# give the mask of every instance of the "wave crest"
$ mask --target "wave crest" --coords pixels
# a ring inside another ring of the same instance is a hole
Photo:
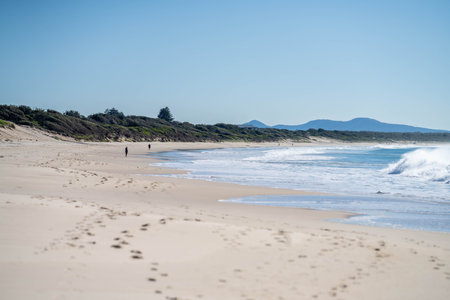
[[[450,147],[439,147],[437,148],[423,148],[403,154],[401,159],[398,161],[389,165],[386,170],[390,174],[400,174],[405,176],[422,178],[423,180],[439,181],[450,183]]]

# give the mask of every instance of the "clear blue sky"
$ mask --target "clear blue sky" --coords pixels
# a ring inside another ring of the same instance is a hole
[[[212,124],[220,122],[240,124],[255,118],[268,124],[297,124],[319,118],[346,120],[356,117],[372,117],[381,121],[450,130],[450,1],[378,1],[190,1],[184,0],[108,1],[41,1],[1,0],[0,5],[0,104],[22,104],[45,109],[50,108],[63,112],[72,109],[86,115],[114,107],[128,114],[156,116],[162,107],[169,106],[176,120]]]

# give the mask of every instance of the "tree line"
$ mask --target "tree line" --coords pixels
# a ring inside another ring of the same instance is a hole
[[[180,141],[184,142],[227,141],[272,142],[288,141],[301,142],[309,142],[317,137],[321,137],[350,142],[390,142],[401,141],[450,142],[450,133],[393,133],[371,132],[335,131],[316,129],[291,131],[282,129],[264,128],[251,128],[221,123],[213,125],[203,124],[192,124],[188,122],[176,122],[168,107],[162,108],[156,118],[143,116],[127,115],[114,108],[107,109],[102,113],[93,114],[86,117],[73,110],[68,110],[63,113],[50,109],[34,109],[27,106],[0,105],[0,127],[11,127],[15,124],[35,127],[53,133],[74,138],[78,140],[93,141]]]

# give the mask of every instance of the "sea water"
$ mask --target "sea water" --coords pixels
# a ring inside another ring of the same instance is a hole
[[[379,145],[377,146],[316,146],[253,148],[234,148],[207,150],[177,151],[159,154],[163,161],[160,165],[171,168],[189,170],[187,174],[169,175],[187,178],[310,191],[331,194],[326,196],[298,196],[288,195],[247,197],[224,200],[240,203],[276,206],[300,207],[327,210],[336,210],[356,213],[357,215],[341,222],[368,225],[450,232],[450,145],[433,147],[420,147],[413,145]]]

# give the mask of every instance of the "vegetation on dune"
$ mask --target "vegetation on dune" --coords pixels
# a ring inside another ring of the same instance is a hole
[[[5,128],[15,128],[14,123],[13,123],[0,119],[0,127]]]
[[[168,108],[162,108],[157,118],[130,115],[126,116],[115,108],[106,109],[104,113],[93,114],[86,117],[77,112],[72,110],[62,113],[52,110],[33,109],[27,106],[0,105],[0,126],[8,126],[6,121],[21,125],[31,126],[80,140],[97,141],[116,141],[120,140],[139,141],[181,141],[185,142],[208,141],[242,141],[257,142],[290,140],[295,141],[309,141],[315,138],[329,138],[343,141],[354,142],[429,141],[450,142],[450,133],[392,133],[370,132],[330,131],[320,129],[312,129],[305,131],[299,130],[293,131],[269,128],[260,129],[220,123],[213,125],[200,124],[196,125],[186,122],[173,121],[173,117]]]

